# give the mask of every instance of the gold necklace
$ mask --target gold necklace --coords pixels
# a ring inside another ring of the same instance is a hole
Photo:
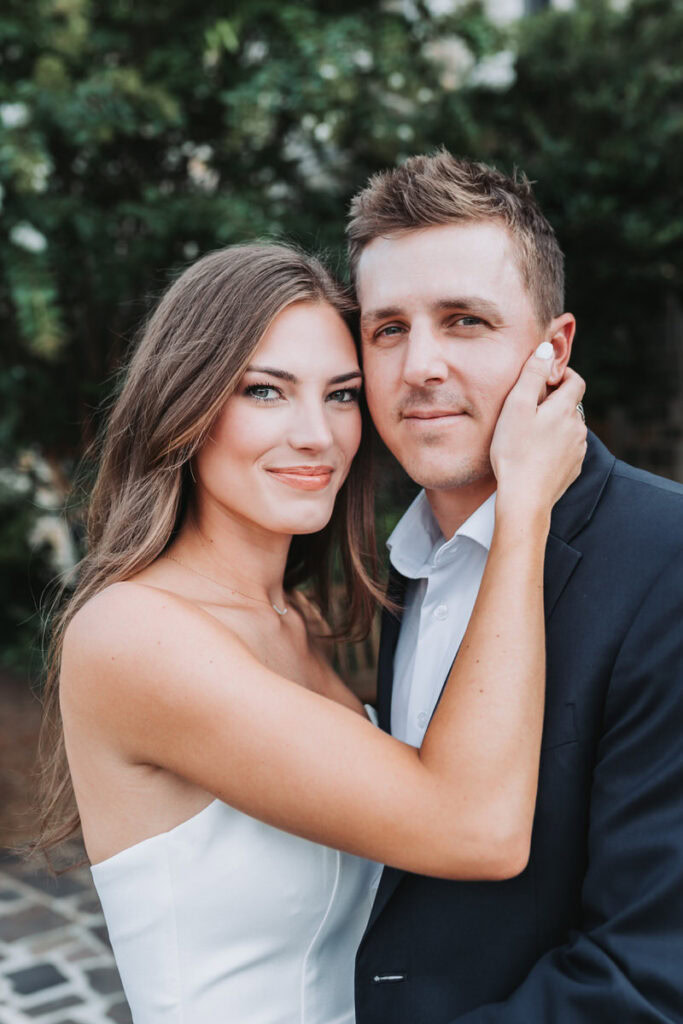
[[[172,560],[189,571],[233,593],[266,605],[270,605],[279,616],[283,616],[288,613],[289,608],[280,609],[274,602],[261,599],[245,593],[233,587],[227,585],[199,571],[169,554],[162,555],[162,557]]]

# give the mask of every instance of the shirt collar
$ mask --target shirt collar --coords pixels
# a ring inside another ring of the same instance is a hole
[[[413,501],[387,540],[391,563],[402,575],[413,579],[426,576],[437,565],[442,565],[451,560],[457,552],[459,538],[466,537],[488,551],[491,545],[495,523],[495,493],[483,502],[447,542],[443,537],[424,490],[422,490]]]

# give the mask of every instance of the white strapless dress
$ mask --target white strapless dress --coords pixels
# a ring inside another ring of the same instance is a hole
[[[145,840],[92,867],[92,875],[103,909],[115,957],[135,1024],[353,1024],[355,1019],[353,987],[355,954],[369,916],[382,866],[285,833],[215,800],[199,813],[171,830]]]

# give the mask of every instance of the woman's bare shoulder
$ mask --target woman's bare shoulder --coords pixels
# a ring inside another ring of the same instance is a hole
[[[171,591],[134,580],[127,580],[111,584],[92,597],[76,612],[65,632],[62,656],[62,682],[76,681],[80,678],[93,679],[93,670],[111,672],[119,661],[121,669],[134,666],[160,654],[163,646],[165,655],[189,643],[200,634],[203,641],[211,640],[229,645],[243,646],[236,634],[192,602]]]
[[[145,615],[156,615],[169,608],[179,611],[183,605],[189,609],[189,603],[170,591],[133,580],[127,580],[110,584],[87,600],[78,610],[70,621],[65,634],[65,646],[82,645],[89,649],[96,648],[103,638],[110,640],[121,629],[127,631],[141,613]]]

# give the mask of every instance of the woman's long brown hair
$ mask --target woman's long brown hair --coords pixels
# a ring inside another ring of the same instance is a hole
[[[190,461],[206,440],[221,408],[236,388],[262,336],[279,313],[296,301],[329,303],[345,318],[354,306],[318,259],[282,243],[256,243],[229,247],[209,254],[185,271],[165,293],[148,322],[133,353],[99,447],[99,469],[87,510],[87,553],[77,568],[75,589],[63,594],[52,620],[44,692],[44,712],[39,749],[38,835],[31,849],[46,853],[76,833],[80,824],[66,756],[59,701],[59,671],[64,634],[72,618],[87,601],[112,583],[127,579],[148,566],[163,553],[183,522],[192,488]],[[363,441],[338,497],[330,524],[316,534],[293,537],[284,579],[287,590],[304,584],[325,618],[334,620],[331,602],[333,567],[338,556],[342,596],[333,605],[346,611],[341,620],[331,622],[335,636],[356,639],[368,633],[377,601],[384,601],[377,582],[369,418],[362,402]]]

